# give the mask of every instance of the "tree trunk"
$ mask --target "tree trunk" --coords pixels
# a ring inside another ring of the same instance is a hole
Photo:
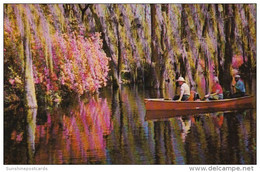
[[[83,22],[84,21],[84,17],[85,13],[89,6],[89,3],[87,6],[86,3],[84,8],[80,5],[82,4],[78,4],[79,7],[81,11],[81,21]]]
[[[187,43],[185,39],[186,39],[186,33],[185,26],[186,28],[185,17],[185,9],[184,11],[185,5],[182,5],[181,14],[181,35],[182,45],[182,49],[185,49],[185,44]],[[186,75],[185,63],[184,58],[184,53],[179,60],[180,60],[180,67],[181,65],[180,73],[182,77],[185,77]]]
[[[219,81],[221,85],[224,81],[223,77],[224,75],[224,68],[222,64],[223,58],[223,53],[222,49],[224,45],[224,43],[222,41],[221,31],[219,30],[221,30],[220,26],[221,26],[220,22],[219,22],[217,30],[217,51],[218,67]],[[221,16],[220,12],[218,8],[219,5],[215,5],[215,9],[216,13],[217,21],[221,20]]]
[[[246,73],[247,75],[249,86],[249,92],[251,95],[252,91],[252,73],[256,71],[253,71],[252,68],[252,64],[251,55],[250,51],[251,52],[250,42],[250,38],[248,35],[248,39],[247,42],[248,40],[247,55],[248,61],[247,65],[248,63],[247,68],[248,66],[247,70],[248,69]],[[246,14],[246,15],[248,22],[249,22],[250,20],[249,9]],[[246,27],[248,30],[249,35],[251,35],[250,32],[249,23],[248,24],[248,26]]]
[[[29,40],[30,34],[30,30],[28,21],[26,21],[25,26],[25,35],[23,39],[24,53],[25,67],[25,96],[26,102],[25,106],[29,108],[37,108],[37,103],[35,91],[35,87],[33,74],[32,63],[32,56],[30,50],[30,44]]]
[[[209,56],[208,58],[206,51],[205,53],[205,48],[203,52],[202,51],[202,55],[204,58],[205,66],[204,70],[205,86],[205,94],[207,94],[210,92],[209,88],[210,90],[209,85],[209,76],[210,78],[209,73]],[[202,30],[202,38],[205,38],[206,36],[206,35],[208,28],[208,19],[206,16],[205,20]]]
[[[156,8],[154,4],[151,4],[151,39],[151,53],[152,51],[151,57],[150,76],[150,83],[149,81],[150,86],[154,88],[159,89],[160,86],[156,68],[159,64],[158,63],[158,53],[157,48],[156,48],[158,44],[157,43],[156,35],[155,31],[156,27]]]
[[[232,13],[231,10],[232,5],[226,5],[228,4],[224,5],[224,12],[225,16],[224,25],[224,29],[226,40],[225,49],[225,53],[224,58],[225,56],[224,67],[224,73],[223,78],[224,82],[222,83],[223,85],[224,90],[228,91],[229,90],[231,89],[232,76],[231,75],[231,68],[233,53],[233,49],[232,45],[234,41],[234,18]]]
[[[27,140],[28,158],[27,163],[30,164],[35,164],[35,139],[36,123],[37,109],[27,109]]]
[[[122,68],[121,70],[122,64],[122,62],[121,53],[122,55],[121,50],[121,46],[123,43],[121,39],[120,33],[119,32],[120,28],[119,28],[120,26],[117,20],[115,19],[117,18],[114,18],[114,22],[116,26],[117,41],[118,51],[118,66],[117,70],[118,74],[117,72],[119,83],[121,83],[121,72]]]
[[[107,56],[111,58],[110,62],[109,60],[109,64],[112,74],[112,78],[113,86],[115,87],[119,87],[120,84],[119,83],[117,68],[116,64],[113,59],[110,47],[108,45],[105,38],[106,36],[104,32],[103,27],[99,18],[96,12],[95,11],[94,7],[95,6],[91,5],[89,7],[91,11],[93,16],[96,23],[96,28],[98,32],[101,32],[101,37],[103,41],[103,49],[107,55]]]
[[[195,85],[196,85],[192,76],[192,72],[189,60],[188,61],[188,56],[187,52],[193,51],[192,50],[192,46],[191,48],[192,42],[192,36],[189,29],[190,29],[188,26],[188,18],[186,13],[185,8],[186,5],[182,5],[181,20],[181,31],[182,49],[182,57],[180,58],[180,62],[182,67],[180,72],[183,77],[185,77],[187,74],[191,87],[195,87]],[[189,6],[188,8],[190,8]]]

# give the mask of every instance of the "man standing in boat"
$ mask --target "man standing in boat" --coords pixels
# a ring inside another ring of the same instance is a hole
[[[223,91],[221,85],[219,83],[218,77],[214,77],[213,81],[214,83],[212,87],[211,92],[210,94],[205,95],[205,98],[208,98],[210,100],[216,100],[223,99]]]
[[[237,97],[241,97],[245,96],[245,87],[244,82],[240,79],[240,75],[235,75],[235,78],[236,84],[231,86],[234,87],[236,92],[230,97],[234,98]]]
[[[173,100],[181,101],[185,101],[189,99],[190,95],[190,87],[186,83],[183,77],[179,77],[177,81],[179,86],[180,86],[180,95],[178,96],[174,96]]]

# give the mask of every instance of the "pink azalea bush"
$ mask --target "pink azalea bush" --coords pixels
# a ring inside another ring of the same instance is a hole
[[[58,17],[59,11],[63,11],[61,5],[56,11],[51,10],[51,15],[45,6],[35,5],[18,5],[14,4],[7,7],[4,23],[4,42],[5,74],[6,88],[8,85],[15,87],[17,84],[24,85],[24,73],[23,40],[26,35],[29,40],[30,44],[29,43],[33,62],[33,75],[36,88],[42,89],[38,92],[44,92],[44,94],[52,96],[52,101],[59,101],[63,87],[64,88],[79,95],[86,93],[91,93],[98,92],[98,89],[106,85],[109,68],[108,65],[109,59],[102,49],[102,41],[100,38],[100,33],[95,33],[90,36],[86,36],[85,27],[79,24],[77,29],[72,30],[69,22],[65,19],[60,18],[57,22],[66,23],[63,29],[54,28],[60,23],[54,23],[53,20],[57,20],[54,16]],[[29,23],[29,33],[26,27],[26,23]]]

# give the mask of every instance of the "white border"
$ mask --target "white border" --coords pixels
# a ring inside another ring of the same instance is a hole
[[[233,4],[242,3],[256,3],[258,7],[257,1],[239,1],[231,0],[222,1],[202,0],[198,1],[190,0],[175,1],[171,0],[152,0],[148,1],[142,0],[138,1],[118,0],[94,0],[96,1],[90,0],[78,0],[74,1],[68,0],[57,1],[53,0],[38,1],[32,0],[4,0],[1,2],[0,9],[1,26],[0,29],[0,38],[2,38],[0,45],[0,52],[1,56],[0,61],[2,71],[0,69],[1,75],[0,87],[1,91],[0,98],[1,102],[0,109],[1,107],[0,120],[1,128],[0,137],[1,141],[0,148],[1,152],[0,159],[1,167],[1,171],[6,171],[6,167],[16,167],[17,165],[7,165],[3,165],[4,161],[3,160],[4,156],[3,151],[3,135],[4,131],[3,120],[3,4],[6,3],[72,3],[131,3],[219,3],[217,4],[226,3],[235,3]],[[132,172],[136,170],[141,171],[149,170],[156,171],[182,171],[180,172],[190,171],[189,167],[193,165],[126,165],[67,165],[33,165],[32,167],[47,167],[49,171],[54,171],[56,172],[60,170],[65,171],[89,171],[93,172],[98,171],[118,171],[122,172],[122,171],[126,172],[128,171]],[[251,165],[254,167],[254,171],[259,171],[260,169],[259,165],[260,161],[258,156],[259,154],[259,142],[258,138],[259,134],[258,130],[259,122],[259,117],[257,117],[257,165]],[[259,71],[257,68],[257,85],[258,87],[259,75]],[[31,167],[30,165],[19,165],[17,166],[26,167]],[[208,167],[212,165],[196,165],[199,166],[203,166]],[[257,32],[259,27],[258,20],[257,21]],[[257,19],[259,19],[259,14],[257,11]],[[258,41],[257,41],[257,50],[259,46]],[[257,66],[259,66],[258,59],[257,57]],[[257,40],[259,39],[259,34],[257,34]],[[257,97],[259,97],[259,93],[257,90]],[[257,102],[257,108],[259,103]],[[228,166],[233,166],[232,164]],[[258,116],[258,109],[257,114]]]

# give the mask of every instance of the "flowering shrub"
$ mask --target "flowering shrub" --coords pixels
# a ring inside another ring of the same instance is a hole
[[[55,11],[52,5],[49,10],[43,5],[19,5],[13,4],[7,6],[5,11],[4,30],[4,45],[5,71],[4,75],[5,79],[5,86],[8,87],[18,85],[24,85],[24,57],[23,40],[26,35],[29,40],[31,53],[33,62],[33,71],[34,83],[43,91],[45,95],[51,95],[52,99],[58,102],[59,94],[65,86],[69,91],[74,92],[80,95],[87,92],[97,92],[99,88],[106,85],[108,72],[109,70],[108,63],[109,59],[102,49],[102,41],[100,38],[100,33],[96,33],[90,36],[86,37],[84,33],[84,26],[79,24],[77,29],[72,31],[69,21],[66,19],[61,17],[57,18],[63,11],[61,6],[56,6]],[[27,21],[29,24],[29,31],[25,27]],[[61,26],[62,24],[63,28],[56,28]],[[53,23],[54,20],[59,23]]]
[[[232,58],[232,67],[236,69],[237,69],[244,63],[243,58],[243,56],[241,55],[234,55]],[[247,63],[247,58],[245,60]]]

